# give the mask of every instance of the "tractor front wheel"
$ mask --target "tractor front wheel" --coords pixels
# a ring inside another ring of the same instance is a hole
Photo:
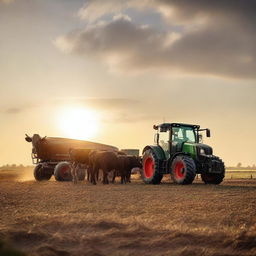
[[[217,159],[219,163],[219,169],[222,171],[219,173],[215,173],[217,174],[211,173],[202,173],[201,176],[202,181],[206,184],[213,184],[217,185],[221,183],[223,180],[225,176],[225,167],[224,163],[220,158],[216,157],[216,161]]]
[[[51,178],[52,174],[52,173],[49,169],[45,168],[44,168],[43,164],[39,163],[34,169],[34,176],[35,180],[39,181],[48,180]]]
[[[71,167],[70,163],[66,162],[61,162],[56,165],[54,170],[54,174],[56,181],[72,181],[71,168]]]
[[[159,184],[161,181],[163,176],[164,175],[160,174],[159,169],[157,156],[152,149],[149,149],[144,152],[142,162],[143,162],[143,166],[142,177],[143,181],[148,184]]]
[[[201,178],[204,183],[207,184],[213,184],[217,185],[221,183],[222,182],[224,178],[224,174],[201,174]]]
[[[190,184],[192,183],[196,175],[196,167],[193,159],[187,156],[183,155],[182,155],[174,158],[171,165],[171,177],[174,182],[181,185]]]

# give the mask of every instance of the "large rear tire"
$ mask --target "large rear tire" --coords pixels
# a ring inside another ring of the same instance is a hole
[[[161,182],[163,175],[164,174],[160,174],[160,169],[158,165],[158,160],[157,156],[152,149],[149,149],[144,152],[142,161],[143,163],[142,178],[145,183],[150,184],[158,184]]]
[[[180,156],[175,157],[171,165],[171,177],[172,179],[175,183],[183,185],[190,184],[192,183],[196,175],[196,167],[193,159],[187,156],[183,155],[178,155]]]
[[[71,168],[71,166],[69,162],[61,162],[56,165],[54,170],[54,174],[56,181],[72,181]]]
[[[51,170],[50,170],[46,168],[44,168],[44,165],[40,163],[34,168],[34,176],[35,180],[39,181],[48,180],[51,178],[52,174]]]

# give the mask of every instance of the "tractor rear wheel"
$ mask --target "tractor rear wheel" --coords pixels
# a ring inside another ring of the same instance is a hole
[[[41,163],[37,165],[34,169],[34,178],[38,181],[49,180],[51,178],[52,174],[52,172],[48,170],[50,169],[44,168],[43,163],[42,165]]]
[[[174,182],[181,185],[190,184],[192,183],[196,175],[196,167],[193,159],[189,157],[184,155],[180,155],[180,156],[175,157],[171,165],[171,177]]]
[[[159,184],[161,181],[163,176],[160,172],[158,164],[158,160],[157,156],[152,149],[149,149],[144,152],[142,162],[143,162],[143,166],[142,177],[143,181],[148,184]]]
[[[71,168],[71,167],[70,163],[66,162],[62,162],[58,163],[55,167],[54,172],[55,180],[58,181],[72,181]]]

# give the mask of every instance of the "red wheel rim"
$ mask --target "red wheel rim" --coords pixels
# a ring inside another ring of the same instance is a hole
[[[175,176],[179,179],[181,179],[185,177],[185,167],[183,163],[184,162],[177,162],[174,169]]]
[[[66,166],[62,167],[60,171],[61,175],[63,178],[67,178],[69,175],[69,166]]]
[[[144,165],[144,174],[146,178],[151,178],[153,176],[154,170],[154,160],[150,157],[149,157],[145,160]]]

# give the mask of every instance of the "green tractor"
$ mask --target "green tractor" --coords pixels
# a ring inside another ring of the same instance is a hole
[[[146,184],[159,184],[161,181],[164,174],[170,174],[173,181],[178,184],[191,184],[197,174],[201,174],[202,181],[207,184],[220,184],[223,180],[225,176],[225,167],[223,161],[218,157],[213,155],[213,151],[210,146],[200,143],[203,135],[199,132],[206,131],[206,136],[210,137],[210,129],[200,129],[200,125],[196,125],[177,123],[165,123],[158,125],[154,125],[153,128],[158,131],[155,135],[155,146],[146,146],[143,151],[143,156],[142,160],[143,164],[142,178]]]

